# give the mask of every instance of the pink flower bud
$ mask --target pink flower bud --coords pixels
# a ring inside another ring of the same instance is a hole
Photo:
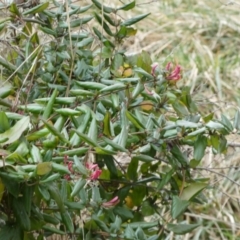
[[[179,80],[181,77],[181,67],[180,65],[176,65],[174,69],[173,68],[172,64],[173,63],[169,62],[166,67],[166,69],[169,73],[167,74],[166,79],[174,82]]]
[[[115,197],[109,201],[108,202],[102,203],[102,206],[106,208],[109,208],[114,206],[118,204],[120,201],[117,195],[116,197]]]
[[[101,174],[102,173],[102,169],[101,171],[98,167],[91,175],[90,178],[92,180],[97,180]]]
[[[152,67],[151,71],[151,75],[155,77],[156,77],[155,73],[157,66],[158,68],[158,63],[154,62],[151,66]]]

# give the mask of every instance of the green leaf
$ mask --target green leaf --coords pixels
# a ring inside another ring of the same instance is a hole
[[[134,229],[138,228],[139,227],[144,228],[142,229],[147,229],[158,226],[159,224],[159,222],[157,221],[151,222],[147,222],[143,221],[145,222],[138,222],[126,223],[122,224],[123,227],[127,227],[128,226]]]
[[[189,114],[189,113],[186,107],[181,101],[177,100],[172,104],[172,106],[178,115],[178,116],[182,117],[190,115]]]
[[[238,109],[235,113],[233,126],[235,129],[240,130],[240,110]]]
[[[132,212],[128,209],[124,207],[116,206],[115,208],[114,206],[113,212],[117,215],[125,219],[132,219],[134,217]]]
[[[136,181],[138,178],[138,172],[137,172],[139,164],[138,159],[132,159],[129,165],[128,164],[127,174],[128,178],[134,181]]]
[[[205,183],[194,182],[196,183],[192,183],[190,184],[185,188],[184,188],[180,197],[181,200],[186,200],[188,201],[192,199],[200,192],[209,185]]]
[[[135,233],[133,229],[128,225],[127,226],[125,230],[124,237],[125,235],[126,239],[134,239],[135,237]]]
[[[89,137],[86,135],[82,133],[77,130],[73,129],[73,130],[83,141],[91,146],[95,147],[99,147],[98,143],[97,142],[93,140]]]
[[[36,170],[36,174],[40,176],[45,175],[52,171],[52,163],[50,162],[41,162],[43,163],[39,163],[37,166]]]
[[[160,190],[167,185],[170,180],[171,179],[173,174],[175,171],[175,169],[173,168],[170,170],[165,174],[164,175],[162,178],[162,179],[159,184],[157,188],[159,189],[157,190]]]
[[[113,141],[105,137],[102,137],[103,141],[104,141],[109,145],[115,150],[118,150],[122,152],[127,152],[129,151],[125,148],[119,145]]]
[[[19,224],[20,223],[7,223],[7,224],[1,227],[0,235],[0,239],[9,240],[20,240],[24,239],[24,233]]]
[[[48,232],[62,235],[66,235],[66,232],[64,231],[62,231],[56,228],[52,227],[48,226],[50,225],[46,225],[42,227],[44,229],[42,230],[48,231]]]
[[[157,160],[155,159],[150,156],[146,155],[140,155],[142,154],[138,155],[137,155],[132,158],[132,160],[136,160],[135,159],[143,162],[147,162],[145,163],[150,162]]]
[[[53,109],[53,106],[58,93],[58,92],[55,88],[54,92],[53,92],[51,97],[43,113],[42,118],[46,120],[48,119]]]
[[[88,81],[84,82],[76,81],[74,82],[79,86],[83,88],[85,88],[89,90],[89,89],[96,90],[100,90],[106,87],[107,86],[101,83],[95,82],[86,82]]]
[[[50,214],[52,215],[44,213],[43,214],[43,218],[45,222],[50,223],[56,225],[60,223],[59,219],[55,217],[55,214]]]
[[[203,157],[205,154],[205,150],[207,146],[207,137],[203,135],[199,135],[197,138],[197,139],[194,144],[194,159],[198,161],[200,161]]]
[[[65,155],[70,156],[79,155],[77,156],[85,154],[88,150],[89,149],[85,147],[81,147],[79,148],[72,148],[74,149],[64,151],[59,153],[61,155]]]
[[[131,2],[126,4],[116,9],[118,10],[122,10],[127,11],[135,7],[135,1],[133,1]]]
[[[114,35],[109,27],[105,21],[96,13],[94,13],[94,15],[97,21],[103,28],[108,35],[113,36],[114,36]]]
[[[111,118],[111,113],[108,111],[106,111],[106,113],[104,117],[103,124],[103,134],[109,137],[111,137],[111,128],[110,126],[111,122],[110,124]]]
[[[233,131],[233,127],[230,121],[226,116],[222,114],[221,117],[221,121],[223,125],[227,128],[229,132]]]
[[[144,129],[145,129],[145,128],[142,123],[138,120],[138,118],[134,116],[131,112],[127,111],[126,110],[126,115],[129,121],[133,123],[132,124],[137,128],[141,130]]]
[[[14,93],[13,89],[11,88],[13,87],[7,86],[1,86],[0,93],[0,98],[3,98],[1,99],[5,98]]]
[[[0,55],[0,65],[1,65],[12,72],[15,72],[17,68],[16,66],[7,61],[2,57]]]
[[[100,91],[102,93],[110,92],[119,90],[123,90],[127,87],[123,84],[121,83],[115,83],[117,84],[113,84],[113,85],[102,88]]]
[[[70,212],[63,212],[61,213],[62,221],[66,227],[69,232],[72,233],[74,232],[74,227],[72,219],[69,213]]]
[[[82,178],[78,179],[78,180],[75,184],[71,193],[71,197],[73,197],[79,193],[82,188],[86,185],[86,180],[84,179],[80,179]]]
[[[88,173],[85,166],[84,166],[77,156],[76,155],[72,158],[74,159],[75,166],[79,172],[83,174],[83,175],[87,175]]]
[[[0,133],[2,133],[8,130],[9,128],[10,130],[10,126],[8,118],[6,114],[6,113],[1,111],[0,114]]]
[[[172,149],[171,150],[172,155],[184,166],[187,166],[188,164],[188,160],[187,158],[182,152],[178,146],[174,145]]]
[[[199,129],[192,132],[187,135],[187,136],[191,137],[189,136],[194,136],[198,135],[202,133],[205,133],[206,131],[206,127],[203,127]]]
[[[174,195],[173,197],[171,209],[171,214],[173,219],[175,219],[179,217],[187,208],[189,206],[189,202],[185,200],[180,199],[179,197]]]
[[[168,230],[180,235],[180,234],[184,234],[188,233],[192,231],[196,228],[200,226],[200,224],[170,224],[170,222],[167,226]]]
[[[134,72],[139,73],[144,76],[148,78],[149,79],[153,79],[153,76],[147,72],[142,68],[138,67],[135,67],[134,70]]]
[[[8,192],[10,193],[16,198],[18,197],[20,189],[19,188],[19,184],[16,180],[11,178],[12,177],[8,175],[10,174],[5,174],[7,175],[0,174],[1,179],[3,184]]]
[[[49,201],[50,199],[50,194],[48,190],[45,186],[39,185],[38,184],[38,189],[44,200]]]
[[[64,116],[76,116],[81,114],[81,113],[80,111],[68,108],[61,108],[57,109],[54,111]]]
[[[211,121],[209,121],[205,126],[209,128],[211,130],[220,130],[224,129],[224,125],[220,124],[222,123]]]
[[[56,173],[49,176],[50,177],[44,178],[44,179],[39,181],[40,184],[44,184],[52,182],[57,180],[62,176],[58,173]]]
[[[21,15],[15,2],[14,2],[10,5],[9,10],[11,13],[20,17]]]
[[[128,26],[132,25],[140,21],[145,18],[149,15],[151,14],[149,13],[145,14],[142,14],[135,17],[127,20],[121,23],[121,25]]]
[[[187,128],[196,128],[201,127],[202,124],[192,122],[184,120],[177,120],[176,123],[177,126]]]
[[[114,156],[109,156],[107,155],[103,157],[105,163],[111,175],[111,178],[116,179],[118,176],[118,171],[115,164],[113,157]]]
[[[102,10],[107,13],[111,13],[115,11],[113,8],[109,7],[106,6],[102,4],[98,1],[96,0],[92,0],[92,1],[98,9],[102,11]]]
[[[57,186],[58,185],[52,184],[50,185],[48,185],[48,189],[51,197],[57,204],[60,212],[62,213],[66,211],[61,197],[59,190]]]
[[[92,219],[93,219],[100,229],[107,233],[110,232],[110,231],[106,224],[102,221],[95,215],[93,215]]]
[[[23,202],[22,202],[21,198],[13,198],[12,203],[13,210],[18,222],[24,230],[29,231],[31,227],[31,223],[25,207],[24,206]]]
[[[45,3],[40,4],[24,12],[23,11],[23,15],[34,14],[42,12],[46,9],[48,8],[49,4],[49,2],[45,2]]]
[[[78,126],[77,130],[78,132],[83,133],[84,133],[84,132],[86,128],[89,123],[89,122],[91,115],[90,109],[87,109],[85,115],[80,117],[81,121],[81,125],[80,123],[79,127],[77,123],[76,125]],[[81,138],[76,134],[78,133],[74,133],[70,140],[70,144],[73,146],[79,146],[80,142],[81,142]],[[72,121],[74,121],[74,119],[72,116]]]
[[[6,131],[4,133],[0,134],[0,139],[6,139],[8,140],[4,142],[4,145],[12,143],[19,139],[23,132],[29,127],[30,119],[29,117],[22,117],[22,119],[18,121],[15,125]]]
[[[40,119],[42,120],[44,124],[53,135],[57,137],[62,141],[65,143],[68,143],[68,141],[57,129],[45,120],[44,119]]]

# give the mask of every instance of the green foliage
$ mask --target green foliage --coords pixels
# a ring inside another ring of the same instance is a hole
[[[50,8],[47,2],[23,11],[14,3],[9,6],[10,16],[9,20],[13,25],[19,18],[23,24],[23,28],[10,43],[18,48],[12,48],[8,55],[0,59],[2,67],[2,82],[9,83],[0,90],[1,103],[0,121],[1,169],[0,173],[1,219],[0,236],[5,239],[31,239],[38,233],[39,239],[52,234],[74,234],[79,239],[117,238],[128,239],[164,239],[170,231],[179,234],[184,234],[198,227],[200,223],[186,223],[183,218],[184,213],[193,202],[203,203],[204,190],[208,185],[208,179],[198,179],[193,172],[201,162],[207,147],[212,147],[214,153],[224,153],[227,144],[225,136],[235,128],[239,127],[239,111],[235,115],[234,125],[223,115],[221,120],[215,120],[212,115],[207,118],[200,115],[187,86],[178,89],[174,83],[174,71],[170,72],[164,67],[154,68],[148,53],[144,52],[130,57],[124,54],[123,41],[137,31],[131,26],[149,15],[143,14],[126,20],[118,19],[118,12],[130,10],[135,7],[135,0],[116,9],[106,6],[95,0],[91,6],[77,6],[70,2],[65,5],[54,1],[55,9]],[[161,212],[165,207],[172,215],[162,218]],[[88,32],[83,30],[87,22],[93,31]],[[123,156],[127,161],[125,167],[118,156]],[[14,105],[9,101],[14,98]],[[48,42],[42,42],[44,37]]]

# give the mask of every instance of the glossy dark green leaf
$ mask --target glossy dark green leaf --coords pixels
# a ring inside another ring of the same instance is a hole
[[[0,134],[0,139],[9,139],[3,143],[5,144],[9,144],[14,142],[19,139],[23,132],[29,127],[30,119],[29,117],[22,117],[22,119],[18,121],[15,125],[3,133]]]
[[[69,213],[70,212],[65,211],[67,212],[63,212],[61,213],[62,221],[66,227],[69,232],[72,233],[74,232],[74,227],[72,219]]]
[[[2,133],[8,130],[9,128],[10,130],[10,126],[8,118],[6,114],[6,113],[1,111],[0,114],[0,133]]]
[[[13,89],[11,88],[13,87],[7,86],[2,86],[0,90],[0,98],[3,98],[1,99],[5,98],[14,93]]]
[[[49,2],[45,2],[45,3],[40,4],[30,9],[25,11],[24,13],[23,11],[23,15],[34,14],[39,13],[43,11],[48,8],[49,4]]]
[[[197,139],[194,144],[194,159],[198,161],[200,161],[203,157],[205,154],[205,150],[207,146],[207,137],[203,135],[199,135],[197,138]]]
[[[186,200],[188,201],[192,199],[198,194],[205,188],[209,185],[207,183],[195,182],[194,182],[190,184],[185,188],[184,188],[181,195],[180,194],[180,199],[182,200]]]
[[[139,164],[138,159],[132,159],[129,165],[128,164],[127,174],[128,178],[134,181],[136,181],[138,178],[138,166]]]
[[[104,141],[109,145],[115,150],[118,150],[122,152],[126,152],[129,151],[125,148],[116,143],[112,140],[110,140],[110,139],[106,137],[102,137],[103,141]]]
[[[173,219],[175,219],[179,217],[187,208],[189,206],[189,202],[187,200],[183,200],[179,198],[180,197],[174,195],[172,200],[171,213]]]
[[[91,139],[93,138],[86,136],[88,135],[86,135],[82,133],[77,130],[73,129],[73,130],[83,141],[91,146],[96,147],[98,147],[98,143],[95,141]]]
[[[159,183],[158,187],[156,187],[160,190],[165,186],[166,186],[172,177],[173,173],[174,175],[175,169],[172,168],[172,169],[167,172],[168,173],[162,174],[162,178],[160,182]]]
[[[106,165],[111,175],[111,179],[112,178],[114,179],[118,177],[118,171],[115,164],[114,160],[112,156],[107,156],[109,155],[103,157],[103,158]]]
[[[128,26],[132,25],[140,21],[145,18],[149,15],[151,14],[149,13],[145,14],[142,14],[135,17],[127,20],[121,23],[121,25]]]
[[[103,20],[99,14],[95,13],[94,14],[94,15],[97,21],[103,28],[108,35],[112,36],[114,35],[111,30],[107,23]]]
[[[127,11],[135,7],[135,1],[133,1],[131,2],[126,4],[116,9],[118,10],[122,10]]]
[[[65,231],[62,231],[57,228],[52,227],[48,225],[47,225],[43,226],[43,228],[44,230],[49,232],[52,233],[63,235],[67,234],[66,233]]]
[[[109,232],[110,231],[106,224],[102,221],[95,215],[92,216],[94,217],[92,217],[95,222],[98,226],[99,228],[105,232]]]
[[[98,1],[96,0],[92,0],[92,1],[98,9],[102,11],[102,10],[107,13],[111,13],[115,11],[113,8],[107,6],[102,4]]]
[[[48,130],[55,136],[59,138],[59,139],[65,143],[68,143],[68,141],[57,129],[45,120],[43,119],[41,119]]]
[[[27,211],[21,199],[22,198],[13,198],[12,202],[13,210],[18,222],[24,230],[29,231],[31,227],[31,222],[27,213]]]
[[[12,14],[17,16],[20,17],[21,15],[15,2],[14,2],[10,5],[9,10]]]
[[[179,234],[179,235],[188,233],[192,231],[196,228],[200,226],[200,224],[170,224],[170,222],[167,226],[168,230],[174,232],[175,234]]]
[[[141,130],[144,129],[145,129],[145,128],[142,123],[138,120],[138,118],[131,113],[132,112],[126,111],[126,115],[129,121],[133,123],[132,124],[137,128]]]
[[[55,201],[58,206],[59,210],[61,213],[65,212],[65,208],[63,203],[58,187],[54,184],[50,184],[52,185],[48,185],[48,190],[52,199]]]
[[[9,240],[20,240],[24,239],[24,232],[19,223],[12,223],[14,224],[7,223],[7,224],[2,227],[1,226],[0,235],[0,239]]]
[[[171,150],[172,155],[184,166],[187,166],[188,164],[188,160],[187,158],[182,152],[179,148],[179,147],[175,145]]]
[[[71,191],[71,196],[73,197],[78,194],[79,194],[80,190],[86,185],[86,181],[87,180],[83,179],[80,178],[74,185],[72,192]]]

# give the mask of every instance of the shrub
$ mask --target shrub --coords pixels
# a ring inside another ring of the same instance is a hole
[[[224,153],[227,142],[224,136],[233,130],[233,125],[223,114],[221,120],[214,119],[212,114],[201,116],[187,86],[178,87],[176,83],[181,80],[181,67],[173,62],[163,66],[153,63],[147,52],[129,56],[125,54],[123,44],[128,37],[135,34],[136,30],[132,25],[144,19],[148,14],[136,16],[125,21],[118,17],[118,12],[130,10],[135,7],[135,1],[116,8],[103,5],[95,0],[92,5],[78,6],[68,1],[65,5],[54,1],[52,6],[47,2],[25,9],[13,3],[9,8],[10,17],[3,20],[0,26],[1,31],[7,31],[9,25],[21,23],[22,29],[14,32],[14,36],[9,43],[11,46],[0,59],[2,70],[2,87],[0,91],[2,111],[0,115],[1,169],[0,173],[1,203],[1,222],[0,239],[41,239],[52,234],[68,235],[80,239],[165,239],[169,232],[184,234],[191,231],[201,224],[195,220],[189,222],[184,219],[184,213],[191,204],[203,204],[205,200],[203,191],[208,185],[208,179],[199,177],[195,171],[203,158],[207,147],[212,147],[214,153]],[[236,114],[235,127],[238,128],[238,119]]]

